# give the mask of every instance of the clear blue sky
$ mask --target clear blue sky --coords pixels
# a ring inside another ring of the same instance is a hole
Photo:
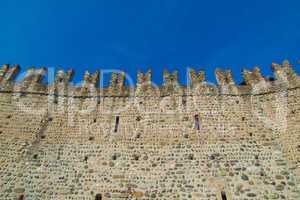
[[[265,0],[237,1],[223,0],[215,1],[185,0],[43,0],[0,0],[1,11],[0,24],[0,63],[20,63],[23,70],[31,66],[44,66],[61,67],[66,69],[70,66],[76,70],[75,82],[81,81],[85,69],[93,71],[98,68],[107,69],[123,69],[135,78],[137,69],[145,70],[151,67],[153,71],[153,82],[162,83],[162,69],[178,69],[180,73],[180,82],[185,83],[186,67],[193,66],[198,69],[202,68],[206,69],[209,82],[215,82],[214,71],[215,67],[229,68],[233,69],[235,81],[241,82],[241,69],[245,67],[251,69],[255,65],[261,66],[263,74],[271,75],[270,65],[272,61],[280,62],[287,58],[295,65],[300,58],[300,0]],[[299,65],[296,65],[297,70],[299,73]]]

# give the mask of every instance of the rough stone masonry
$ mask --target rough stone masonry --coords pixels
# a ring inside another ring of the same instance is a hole
[[[197,72],[191,69],[189,75],[190,85],[184,86],[179,85],[177,72],[163,72],[164,84],[157,88],[151,82],[151,71],[137,74],[137,83],[135,87],[127,87],[124,83],[125,73],[112,73],[110,85],[106,88],[99,88],[99,71],[92,74],[85,72],[81,87],[75,87],[71,82],[73,71],[57,71],[55,80],[52,85],[43,84],[43,78],[46,72],[45,68],[29,69],[21,82],[14,80],[20,69],[19,65],[14,66],[4,65],[0,72],[0,200],[105,200],[109,199],[172,200],[248,200],[279,199],[296,200],[300,199],[299,177],[300,178],[300,79],[287,60],[281,64],[272,63],[275,78],[268,78],[261,75],[259,68],[243,71],[244,81],[238,86],[234,81],[230,71],[216,70],[217,85],[207,84],[204,71]]]

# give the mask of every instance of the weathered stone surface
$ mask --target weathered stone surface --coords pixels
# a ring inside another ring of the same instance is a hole
[[[300,86],[297,75],[292,71],[289,64],[274,66],[280,82],[263,79],[257,69],[247,75],[247,85],[240,86],[235,85],[229,72],[218,72],[219,87],[204,85],[204,71],[197,74],[192,71],[193,85],[191,90],[179,85],[177,73],[165,73],[165,86],[155,89],[151,84],[151,71],[144,75],[139,75],[140,93],[132,92],[139,95],[128,98],[130,89],[125,87],[123,73],[113,75],[110,88],[96,88],[99,74],[86,74],[84,83],[77,89],[70,84],[71,74],[61,72],[57,73],[57,81],[50,87],[42,85],[40,74],[31,74],[26,80],[34,78],[35,82],[30,82],[30,90],[26,87],[22,88],[18,83],[13,82],[11,69],[5,65],[0,75],[0,200],[16,200],[22,195],[27,199],[84,199],[93,200],[97,197],[104,199],[157,199],[162,200],[185,199],[222,200],[222,195],[234,200],[255,199],[295,199],[299,196],[300,160],[299,148],[300,134]],[[264,90],[251,91],[249,85],[254,87],[256,83],[263,83]],[[205,93],[192,93],[204,87],[208,87]],[[292,80],[290,86],[283,82],[285,76]],[[53,94],[57,100],[52,101]]]

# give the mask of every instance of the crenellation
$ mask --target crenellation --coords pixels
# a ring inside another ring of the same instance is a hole
[[[286,87],[299,87],[300,83],[300,78],[295,72],[292,67],[287,60],[285,60],[282,65],[276,64],[277,63],[272,63],[272,69],[277,80]]]
[[[202,71],[190,73],[192,84],[186,87],[179,85],[177,72],[164,72],[164,86],[158,87],[151,83],[151,70],[137,75],[137,84],[135,88],[125,87],[125,73],[113,73],[109,88],[97,88],[99,72],[93,74],[85,73],[82,84],[76,88],[70,81],[72,72],[57,71],[55,82],[44,90],[39,89],[41,81],[36,69],[32,75],[25,78],[31,83],[36,82],[38,87],[22,89],[23,81],[15,83],[15,88],[1,87],[0,94],[0,198],[4,200],[13,200],[22,196],[26,199],[66,199],[71,200],[80,199],[93,200],[123,199],[168,200],[172,199],[213,200],[233,199],[237,200],[274,199],[299,199],[300,160],[299,147],[300,133],[300,106],[299,102],[300,88],[297,78],[286,70],[290,67],[285,64],[275,67],[276,80],[272,81],[262,76],[259,69],[255,68],[251,71],[244,71],[245,85],[235,85],[229,71],[217,73],[218,86],[207,84]],[[289,80],[293,80],[293,84],[284,85],[280,78],[285,76]],[[12,69],[7,70],[5,77],[10,73]],[[18,96],[21,91],[27,95]],[[130,89],[135,89],[131,96]]]
[[[74,75],[74,71],[73,69],[69,69],[66,74],[63,70],[58,70],[56,74],[55,82],[58,83],[63,83],[68,84],[72,79]]]
[[[45,67],[41,67],[43,68],[38,69],[35,71],[35,75],[32,81],[34,83],[32,84],[41,83],[42,79],[43,79],[45,74],[46,74],[47,70]]]
[[[136,83],[139,85],[147,85],[147,86],[151,84],[152,80],[152,71],[150,68],[144,75],[142,72],[138,72],[137,77],[138,82]]]
[[[218,85],[222,86],[229,85],[233,85],[236,83],[233,81],[232,74],[231,70],[222,71],[222,70],[218,68],[215,70],[215,74]]]
[[[4,64],[1,69],[0,72],[0,82],[2,82],[2,81],[5,77],[6,74],[9,70],[9,65],[8,64]]]
[[[99,78],[100,72],[97,70],[93,75],[89,75],[91,74],[87,71],[86,70],[85,74],[83,78],[83,81],[80,92],[80,96],[97,96],[98,92]]]
[[[296,75],[295,71],[293,70],[292,65],[291,66],[288,60],[284,60],[282,64],[282,67],[286,73],[286,74],[288,78],[292,78],[293,79]]]
[[[194,88],[200,85],[204,84],[206,78],[205,76],[205,72],[204,70],[200,70],[198,74],[197,73],[194,69],[190,68],[192,69],[189,69],[189,75],[190,85],[193,89]]]
[[[13,82],[20,70],[20,66],[19,65],[15,65],[6,72],[0,83],[1,85],[1,89],[11,89],[11,84],[13,84]],[[9,66],[10,65],[7,65],[3,66],[2,70],[4,71],[2,72],[5,72]]]
[[[47,92],[47,85],[41,83],[47,71],[48,70],[44,67],[37,69],[36,69],[33,67],[28,69],[24,77],[19,86],[18,85],[13,89],[19,88],[20,92],[23,93],[27,91],[32,92],[40,91],[41,92]]]
[[[259,82],[264,82],[266,81],[264,77],[261,75],[260,70],[258,67],[255,67],[252,72],[248,70],[244,69],[243,72],[244,82],[245,80],[246,85],[251,85],[249,86],[254,87],[255,85],[261,83]]]
[[[73,92],[72,90],[73,86],[71,85],[71,81],[73,77],[74,73],[74,69],[69,69],[66,73],[62,70],[57,71],[55,76],[55,80],[52,85],[49,86],[48,91],[49,94],[48,99],[48,106],[52,109],[59,109],[64,111],[65,113],[68,106],[68,102],[71,99],[63,97],[68,96],[72,97],[73,96]]]
[[[120,72],[118,73],[112,72],[111,77],[110,84],[108,90],[109,95],[113,96],[115,95],[117,96],[124,95],[126,91],[125,84],[125,72]]]
[[[137,75],[137,82],[136,87],[135,96],[149,96],[154,93],[154,91],[153,93],[154,88],[152,84],[152,72],[150,68],[144,75],[142,72],[138,72]]]
[[[36,74],[36,72],[35,67],[32,67],[27,70],[25,75],[22,81],[23,82],[31,82]]]
[[[151,75],[151,69],[144,74],[140,72],[137,75],[137,82],[136,87],[129,87],[125,85],[125,80],[126,76],[124,72],[113,72],[108,88],[99,88],[99,78],[101,72],[97,71],[92,75],[88,72],[84,75],[82,83],[79,89],[71,84],[69,84],[72,78],[74,71],[70,70],[66,73],[61,70],[57,71],[54,84],[48,86],[41,82],[46,72],[45,68],[36,69],[34,68],[29,69],[21,82],[14,82],[13,80],[21,68],[17,65],[10,69],[8,65],[2,69],[2,79],[1,84],[10,90],[17,90],[26,93],[26,91],[35,92],[41,92],[53,94],[52,85],[57,85],[57,90],[62,90],[66,92],[63,88],[67,88],[72,91],[74,96],[85,96],[90,90],[95,91],[104,96],[128,96],[132,94],[139,96],[144,95],[148,96],[155,95],[164,96],[172,94],[175,95],[189,95],[193,94],[202,95],[240,95],[261,94],[271,92],[275,92],[279,89],[295,88],[300,86],[300,78],[292,68],[292,66],[286,61],[281,65],[273,63],[272,66],[276,80],[261,76],[260,68],[256,67],[251,71],[244,69],[243,73],[244,82],[240,85],[236,85],[234,81],[230,70],[223,71],[217,68],[215,72],[217,85],[207,83],[205,80],[205,73],[202,69],[198,73],[193,69],[189,69],[189,85],[186,87],[180,85],[178,81],[178,72],[169,73],[166,69],[164,72],[164,81],[163,86],[157,86],[152,84]]]
[[[176,86],[180,85],[179,84],[178,79],[178,71],[176,70],[172,72],[174,73],[170,73],[165,69],[163,73],[164,85],[167,86],[171,85]]]
[[[260,68],[255,66],[252,72],[248,70],[244,69],[243,71],[243,75],[245,86],[248,87],[248,93],[257,94],[263,93],[268,91],[271,87],[270,83],[266,78],[261,75]]]
[[[161,89],[160,91],[162,95],[171,95],[182,94],[182,88],[179,83],[178,78],[178,71],[176,70],[173,71],[173,73],[169,73],[168,70],[165,69],[163,72],[163,86],[159,89]]]
[[[99,79],[100,73],[97,69],[93,75],[89,75],[91,74],[87,71],[84,77],[84,83],[91,84],[95,85],[93,86],[98,86],[97,84],[99,83]]]
[[[217,82],[219,89],[219,93],[222,94],[232,94],[236,95],[239,94],[238,88],[237,87],[233,79],[231,70],[229,70],[223,71],[218,68],[215,70],[215,74]]]

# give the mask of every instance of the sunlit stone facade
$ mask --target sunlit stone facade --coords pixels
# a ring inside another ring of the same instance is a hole
[[[41,82],[46,69],[30,69],[21,82],[15,83],[14,78],[19,70],[18,66],[11,67],[4,65],[0,74],[0,200],[103,200],[110,199],[205,200],[241,200],[284,199],[295,200],[300,199],[299,177],[300,173],[300,79],[286,60],[282,65],[272,64],[275,80],[263,77],[258,68],[243,72],[244,82],[240,85],[235,84],[230,71],[216,70],[217,85],[210,85],[205,82],[205,75],[203,71],[197,73],[190,69],[190,84],[184,88],[178,82],[177,72],[172,73],[164,72],[164,84],[160,87],[154,87],[151,83],[151,71],[137,76],[138,82],[134,88],[124,86],[125,73],[113,73],[109,88],[98,88],[99,72],[93,74],[85,73],[81,87],[74,87],[70,82],[74,71],[57,71],[55,83],[45,86]]]

